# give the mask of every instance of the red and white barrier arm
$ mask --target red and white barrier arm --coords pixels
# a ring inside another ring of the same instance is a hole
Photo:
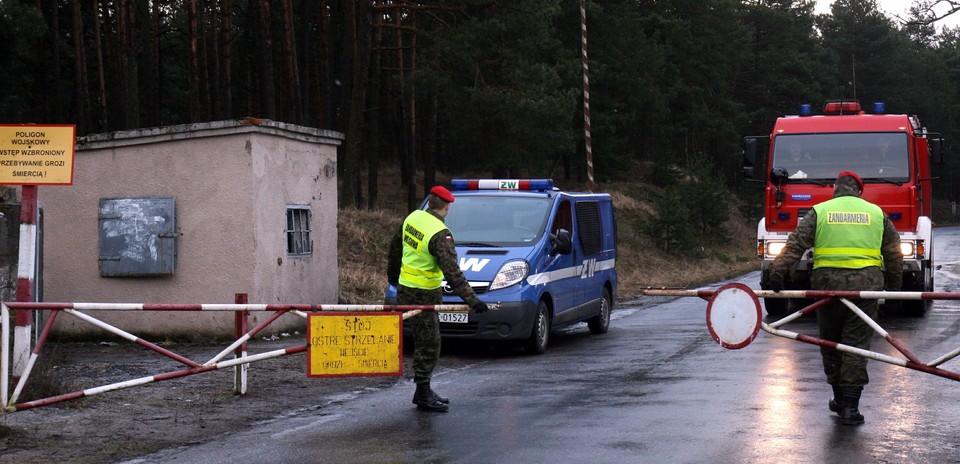
[[[226,361],[209,366],[199,366],[157,375],[144,377],[65,394],[24,403],[14,406],[7,406],[6,410],[10,412],[21,411],[74,399],[86,397],[108,392],[161,381],[184,377],[205,372],[287,355],[296,353],[305,352],[308,348],[307,344],[294,347],[277,350]]]

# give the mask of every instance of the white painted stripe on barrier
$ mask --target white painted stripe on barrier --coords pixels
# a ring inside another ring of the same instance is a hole
[[[25,385],[30,373],[31,373],[39,354],[33,353],[29,358],[25,369],[22,376],[16,386],[12,394],[10,400],[11,404],[17,403],[16,402]]]
[[[90,396],[131,387],[151,383],[155,381],[155,376],[149,376],[117,383],[92,388],[83,390],[83,394],[86,396]]]
[[[35,224],[21,223],[20,229],[19,246],[18,278],[32,281],[35,274],[35,249],[37,228]]]
[[[944,355],[930,363],[928,365],[932,367],[937,367],[941,364],[952,359],[960,354],[960,348],[958,348]]]
[[[8,393],[9,373],[9,325],[10,311],[5,303],[0,306],[0,409],[5,408],[8,404],[7,398]]]
[[[229,346],[219,353],[213,358],[202,365],[204,366],[208,366],[212,365],[217,362],[221,359],[232,353],[244,343],[248,341],[251,337],[249,333],[242,336]]]
[[[268,306],[264,304],[201,304],[202,310],[211,311],[266,311]]]
[[[837,343],[836,348],[837,350],[855,354],[865,358],[868,358],[904,367],[906,367],[908,360],[891,356],[850,346]],[[798,333],[780,329],[775,329],[764,323],[760,323],[763,330],[774,335],[786,338],[797,340],[799,336]]]
[[[889,333],[886,331],[871,318],[864,313],[859,307],[847,299],[840,299],[840,301],[865,322],[878,334],[885,338],[889,337]]]
[[[13,375],[18,377],[22,375],[31,352],[32,326],[30,325],[23,326],[15,325],[14,330],[14,335],[12,359],[12,369]]]
[[[134,335],[85,314],[73,309],[64,309],[64,312],[68,313],[94,325],[124,338],[130,341],[136,342],[139,338]]]
[[[121,303],[73,303],[72,308],[80,311],[91,310],[143,310],[143,304]]]

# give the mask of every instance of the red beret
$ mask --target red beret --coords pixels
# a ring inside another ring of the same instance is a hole
[[[451,203],[455,201],[455,198],[449,190],[442,186],[434,186],[430,191],[431,194],[435,195],[441,199],[447,202]]]
[[[842,177],[847,176],[851,177],[856,180],[857,184],[858,184],[861,191],[864,189],[864,185],[862,180],[861,179],[855,172],[849,171],[843,171],[838,174],[838,179]]]

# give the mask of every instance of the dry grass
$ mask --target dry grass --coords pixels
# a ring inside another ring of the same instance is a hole
[[[640,225],[654,213],[652,198],[660,189],[642,182],[614,182],[597,185],[596,190],[611,194],[617,215],[619,256],[617,262],[619,281],[618,300],[627,301],[639,297],[643,289],[649,287],[693,287],[730,278],[757,269],[759,265],[755,253],[755,218],[741,218],[735,213],[725,225],[731,240],[711,245],[700,254],[707,256],[701,259],[681,258],[661,252],[640,231]],[[340,303],[376,304],[381,302],[386,282],[386,256],[389,242],[405,214],[398,198],[404,194],[400,188],[383,188],[381,195],[388,196],[380,203],[391,206],[376,210],[342,209],[339,213],[339,253]],[[587,190],[585,185],[568,184],[558,180],[557,185],[566,190]],[[448,183],[449,177],[440,175],[440,183]],[[385,175],[384,179],[397,179],[395,175]]]

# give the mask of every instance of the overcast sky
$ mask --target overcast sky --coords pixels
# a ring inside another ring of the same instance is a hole
[[[877,0],[877,3],[882,11],[892,18],[898,15],[903,18],[909,17],[909,7],[913,4],[913,0]],[[936,23],[938,29],[944,26],[957,27],[960,23],[960,11]],[[815,11],[818,13],[829,13],[832,0],[817,0],[817,5]]]

